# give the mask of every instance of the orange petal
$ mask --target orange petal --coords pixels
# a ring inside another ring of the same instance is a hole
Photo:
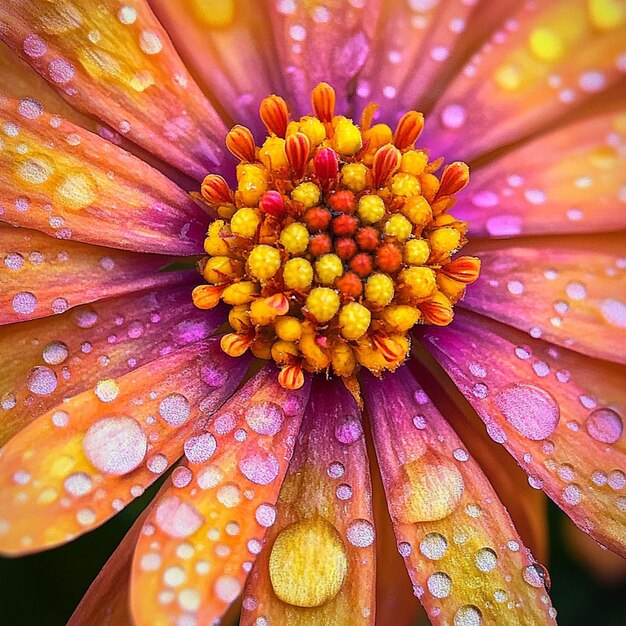
[[[415,589],[433,624],[501,624],[526,626],[551,623],[553,610],[539,574],[545,570],[534,563],[492,487],[454,432],[405,367],[392,375],[385,375],[381,381],[368,376],[364,389],[366,404],[370,412],[376,449],[400,552],[403,556]]]
[[[158,272],[172,260],[167,257],[115,250],[51,238],[37,231],[11,228],[0,223],[0,243],[4,256],[0,271],[2,290],[0,294],[0,324],[4,324],[61,313],[74,306],[96,300],[154,287],[179,284],[192,276],[192,272]]]
[[[167,254],[192,254],[202,251],[202,242],[209,217],[181,189],[153,168],[116,146],[55,115],[46,114],[39,103],[33,99],[14,100],[0,97],[0,121],[8,131],[3,138],[3,149],[0,155],[0,201],[3,208],[0,214],[2,221],[43,231],[59,238],[68,238],[120,248]]]
[[[582,0],[558,0],[540,5],[516,3],[516,13],[508,16],[502,27],[473,56],[440,97],[431,117],[436,122],[425,127],[425,145],[437,146],[438,153],[467,160],[565,121],[572,110],[607,90],[623,78],[623,43],[626,36],[626,16],[623,10],[604,20],[598,16],[596,9],[601,2]]]
[[[623,347],[626,343],[626,271],[624,256],[626,236],[619,235],[578,238],[537,239],[514,246],[507,242],[481,242],[471,246],[472,252],[481,258],[482,264],[479,280],[467,290],[463,304],[471,309],[530,333],[531,337],[538,337],[589,355],[619,362],[626,362]]]
[[[120,376],[188,344],[207,339],[224,320],[223,310],[208,314],[192,305],[189,286],[173,288],[168,286],[78,307],[61,315],[0,328],[0,405],[3,410],[0,425],[0,447],[19,430],[38,416],[70,397],[93,387],[98,380]]]
[[[263,549],[255,564],[244,592],[241,626],[254,626],[263,617],[268,623],[285,624],[305,623],[310,626],[331,624],[360,625],[374,624],[375,561],[374,546],[375,535],[371,502],[371,487],[365,442],[359,412],[354,400],[339,378],[329,382],[320,378],[314,384],[302,427],[277,505],[277,521],[267,533]]]
[[[80,110],[99,118],[121,133],[167,162],[198,179],[218,166],[222,158],[222,140],[226,130],[215,111],[208,103],[183,65],[165,32],[152,13],[145,0],[137,0],[132,6],[104,5],[97,0],[87,0],[78,5],[66,3],[50,3],[44,0],[18,0],[0,8],[0,18],[5,25],[1,36],[18,54],[51,83]]]
[[[626,554],[626,521],[623,492],[625,486],[626,444],[623,434],[623,416],[626,410],[624,387],[626,368],[591,358],[533,339],[514,329],[474,314],[461,311],[448,329],[428,329],[424,334],[425,344],[444,368],[483,420],[491,437],[506,448],[528,474],[531,486],[543,489],[571,518],[575,523],[601,543],[621,554]]]
[[[571,124],[555,132],[544,135],[497,159],[485,167],[472,170],[471,183],[465,199],[455,209],[455,217],[470,222],[470,235],[506,237],[534,234],[556,234],[616,231],[626,228],[626,194],[624,190],[626,163],[626,155],[619,150],[618,142],[626,137],[626,118],[622,112],[598,116]]]
[[[271,13],[274,40],[278,50],[279,64],[285,78],[288,98],[294,105],[294,114],[302,115],[310,112],[310,93],[317,84],[323,81],[329,83],[336,91],[338,113],[344,113],[353,88],[353,83],[365,63],[375,32],[377,16],[380,10],[381,0],[369,0],[365,2],[331,2],[313,9],[304,3],[284,3]]]
[[[259,117],[259,103],[271,92],[283,93],[282,79],[271,35],[270,21],[267,7],[256,0],[220,0],[207,3],[202,0],[192,0],[182,3],[173,3],[167,0],[151,0],[150,4],[159,20],[164,26],[187,65],[198,78],[200,85],[219,102],[231,120],[242,124],[256,132],[264,130]]]
[[[104,522],[145,490],[181,454],[184,441],[237,387],[249,362],[244,359],[232,360],[221,352],[218,340],[183,348],[120,377],[99,380],[95,387],[57,405],[25,428],[6,444],[0,459],[0,551],[12,554],[36,551],[66,542]]]
[[[144,528],[134,556],[130,607],[137,626],[169,626],[183,616],[196,618],[198,623],[211,624],[219,618],[239,594],[262,544],[265,531],[274,521],[276,510],[274,505],[290,459],[308,396],[310,384],[295,392],[282,389],[278,383],[276,369],[269,366],[260,372],[207,423],[201,434],[188,440],[185,445],[189,466],[178,468],[171,479],[173,483],[159,499]]]

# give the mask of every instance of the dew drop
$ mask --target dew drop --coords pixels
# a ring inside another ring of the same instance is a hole
[[[340,443],[348,445],[354,443],[361,437],[363,433],[360,421],[354,419],[350,419],[339,425],[335,430],[335,437]]]
[[[67,492],[72,495],[78,497],[85,495],[91,491],[93,484],[89,475],[83,472],[78,472],[67,477],[64,482],[64,487]]]
[[[186,397],[177,393],[172,393],[163,398],[159,405],[159,414],[164,421],[171,426],[177,427],[185,423],[190,416],[190,404]]]
[[[180,538],[188,537],[196,532],[200,527],[203,520],[202,516],[193,505],[182,501],[178,496],[170,496],[158,504],[155,517],[156,523],[163,532],[173,537]]]
[[[481,548],[475,555],[474,561],[477,568],[482,572],[486,573],[491,571],[495,569],[497,564],[497,556],[494,550],[487,548]]]
[[[454,616],[454,626],[479,626],[482,622],[482,613],[478,608],[472,605],[464,605],[458,609]]]
[[[57,365],[63,363],[67,358],[69,354],[69,350],[66,344],[60,341],[52,341],[45,346],[43,350],[43,360],[49,365]]]
[[[185,441],[184,448],[185,455],[191,463],[202,463],[210,459],[217,449],[217,443],[215,438],[210,432],[192,437]]]
[[[284,411],[280,406],[272,402],[262,402],[251,407],[246,411],[245,416],[246,421],[251,429],[258,434],[274,436],[280,431],[284,418]]]
[[[246,478],[252,482],[259,485],[269,485],[276,479],[280,471],[280,467],[275,457],[270,453],[255,453],[242,458],[239,462],[239,469]]]
[[[43,396],[49,395],[57,389],[58,381],[56,373],[48,367],[44,366],[35,366],[30,372],[27,379],[27,385],[29,390],[36,395]]]
[[[95,394],[101,401],[106,403],[114,401],[118,397],[120,390],[117,382],[113,379],[106,379],[97,382],[95,388]]]
[[[429,576],[427,580],[427,586],[429,591],[434,597],[442,599],[448,597],[451,591],[452,581],[448,575],[442,572],[435,572]]]
[[[613,444],[621,437],[623,430],[623,422],[619,414],[613,410],[608,408],[600,408],[595,410],[590,414],[585,423],[587,431],[590,436],[598,441],[605,443]]]

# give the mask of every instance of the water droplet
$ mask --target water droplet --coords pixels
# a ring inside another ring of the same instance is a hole
[[[121,475],[127,474],[139,466],[144,459],[147,449],[147,439],[139,424],[135,419],[128,417],[109,417],[97,420],[88,430],[83,441],[83,449],[89,461],[98,469],[106,474]]]
[[[427,558],[433,560],[439,560],[446,554],[448,547],[448,543],[445,537],[438,533],[428,533],[422,540],[419,545],[421,553]]]
[[[506,419],[518,433],[527,438],[536,441],[546,439],[556,430],[560,417],[560,409],[555,399],[546,391],[532,384],[520,383],[515,383],[504,389],[495,396],[494,401]]]
[[[159,405],[159,414],[164,421],[171,426],[177,427],[186,422],[190,415],[190,404],[186,397],[177,393],[172,393],[163,398]]]
[[[106,403],[114,401],[118,397],[120,390],[117,382],[113,379],[106,379],[104,380],[98,381],[95,387],[95,394],[101,401]]]
[[[27,292],[18,292],[13,298],[12,305],[15,312],[21,315],[29,315],[34,312],[38,305],[37,297],[33,293]]]
[[[29,390],[36,395],[43,396],[49,395],[57,389],[58,382],[57,375],[53,370],[45,366],[35,366],[30,372],[27,378],[27,385]]]
[[[163,454],[157,453],[150,457],[147,461],[147,466],[149,470],[153,473],[158,474],[162,473],[167,468],[168,464],[167,458]]]
[[[363,433],[360,421],[356,419],[350,419],[339,425],[335,428],[335,438],[341,443],[348,445],[354,443],[361,437]]]
[[[203,517],[194,506],[181,500],[178,496],[170,496],[158,504],[155,517],[156,523],[163,532],[173,537],[180,538],[188,537],[196,532],[200,527],[203,521]]]
[[[589,435],[598,441],[611,444],[616,442],[621,437],[623,430],[623,423],[619,414],[613,410],[608,408],[600,408],[593,411],[586,420],[585,426]]]
[[[245,417],[246,421],[251,429],[258,434],[272,436],[278,433],[282,426],[284,418],[284,411],[280,406],[272,402],[262,402],[249,408],[246,412]]]
[[[452,582],[451,578],[446,574],[442,572],[435,572],[429,576],[427,580],[427,585],[428,589],[433,596],[440,599],[448,597],[450,595]]]
[[[482,572],[486,573],[494,570],[497,564],[497,556],[494,550],[490,548],[483,548],[476,552],[474,559],[476,567]]]
[[[550,580],[547,571],[544,566],[539,563],[534,563],[534,564],[524,567],[522,571],[523,579],[530,585],[537,588],[546,588],[549,592],[550,586]]]
[[[472,605],[464,605],[458,609],[454,616],[454,626],[479,626],[482,622],[482,613],[478,608]]]
[[[67,358],[69,354],[69,350],[66,344],[60,341],[52,341],[45,346],[43,350],[43,358],[46,363],[50,365],[57,365],[63,363]]]
[[[85,495],[91,491],[93,484],[89,475],[83,472],[79,472],[69,476],[65,479],[64,484],[65,489],[68,493],[77,497]]]
[[[258,523],[265,528],[269,528],[275,523],[277,515],[277,510],[275,506],[268,504],[262,504],[257,507],[255,514],[255,518]]]
[[[367,547],[373,544],[375,537],[375,531],[372,523],[363,519],[357,519],[349,524],[346,534],[348,540],[351,544],[357,547]]]
[[[406,542],[400,542],[398,545],[398,551],[401,556],[406,558],[410,556],[412,552],[412,547],[410,543]]]
[[[316,607],[324,605],[335,597],[343,585],[348,567],[347,555],[343,541],[336,528],[324,519],[317,517],[292,524],[280,532],[272,547],[269,559],[269,568],[270,580],[274,591],[279,599],[288,604],[301,607]]]
[[[252,482],[259,485],[269,485],[276,479],[280,471],[280,467],[275,457],[270,453],[255,453],[242,458],[239,462],[239,469],[246,478]]]
[[[210,459],[217,449],[217,443],[215,437],[210,433],[207,433],[192,437],[185,441],[184,448],[185,455],[191,463],[202,463]]]
[[[241,592],[241,584],[239,580],[232,576],[223,575],[218,578],[215,584],[215,592],[217,597],[224,602],[229,604],[235,600]]]

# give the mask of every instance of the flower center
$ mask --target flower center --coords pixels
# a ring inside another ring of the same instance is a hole
[[[230,130],[225,144],[238,159],[236,192],[220,176],[209,174],[202,183],[202,198],[217,217],[210,225],[204,246],[207,256],[200,265],[207,283],[194,288],[193,299],[198,308],[211,309],[221,300],[232,307],[228,319],[233,332],[222,336],[221,347],[232,357],[250,350],[258,358],[274,360],[280,368],[280,384],[293,390],[304,384],[304,371],[334,373],[350,381],[360,366],[376,373],[400,367],[411,348],[408,333],[418,323],[448,325],[453,319],[453,304],[462,296],[466,285],[477,279],[480,263],[475,257],[451,258],[466,242],[467,225],[447,213],[456,201],[454,195],[467,185],[470,171],[464,162],[451,163],[437,176],[443,160],[430,161],[427,150],[414,148],[424,122],[423,114],[411,110],[402,117],[394,132],[385,124],[370,125],[377,107],[370,104],[364,111],[360,126],[335,112],[335,92],[323,82],[312,91],[313,114],[291,122],[285,101],[274,94],[263,101],[259,113],[270,134],[258,148],[249,129],[238,125]]]

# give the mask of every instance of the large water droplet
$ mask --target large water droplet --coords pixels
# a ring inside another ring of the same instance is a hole
[[[164,532],[173,537],[182,538],[190,536],[198,530],[202,524],[203,518],[194,506],[183,501],[177,496],[172,496],[165,499],[158,505],[155,516],[156,522],[159,527]]]
[[[278,462],[272,453],[255,453],[242,458],[239,462],[239,468],[243,475],[252,482],[259,485],[270,485],[278,476],[280,469]]]
[[[501,391],[494,397],[494,401],[506,419],[517,432],[528,439],[539,441],[547,438],[556,430],[560,417],[560,409],[555,399],[546,391],[532,384],[520,383],[514,383]]]
[[[262,435],[274,435],[278,433],[282,426],[284,418],[284,411],[280,406],[272,402],[262,402],[251,407],[246,411],[245,418],[250,428],[255,432]]]
[[[179,426],[186,422],[190,415],[190,405],[188,400],[183,395],[176,393],[172,393],[163,398],[159,405],[159,414],[165,422],[171,426]]]
[[[623,430],[623,423],[620,415],[613,410],[608,408],[600,408],[593,411],[586,420],[585,426],[589,435],[598,441],[611,444],[616,442],[621,437]]]
[[[303,607],[315,607],[323,605],[335,597],[342,587],[347,571],[348,563],[344,543],[336,528],[322,518],[315,518],[295,523],[285,528],[277,537],[272,548],[269,560],[269,570],[272,587],[279,599],[291,605]]]
[[[139,424],[135,419],[128,417],[108,417],[95,422],[88,430],[83,441],[83,449],[89,461],[98,469],[106,474],[123,475],[132,471],[140,465],[147,451],[147,439]]]

